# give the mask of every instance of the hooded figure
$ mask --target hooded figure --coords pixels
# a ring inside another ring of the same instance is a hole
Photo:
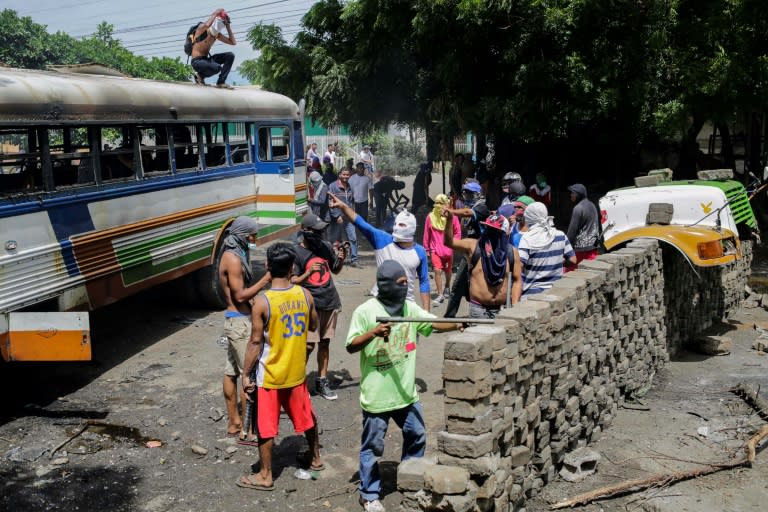
[[[401,283],[397,282],[402,278],[407,277],[406,272],[401,264],[393,260],[384,260],[378,268],[376,276],[378,291],[376,298],[382,305],[390,316],[402,316],[405,302],[408,290],[407,280]]]
[[[317,171],[312,171],[309,177],[309,188],[308,201],[312,212],[323,221],[328,222],[330,219],[328,201],[328,187],[324,181],[322,175]]]
[[[443,208],[449,206],[450,202],[450,198],[444,194],[439,194],[435,197],[433,209],[430,213],[429,217],[433,227],[439,231],[444,231],[446,224],[446,219],[442,214]]]
[[[414,241],[417,224],[415,216],[406,210],[403,210],[396,216],[393,229],[392,235],[395,242],[412,242]]]
[[[546,177],[541,173],[537,173],[535,179],[535,183],[529,187],[529,195],[536,201],[541,202],[548,206],[551,202],[551,187],[547,184]]]
[[[567,232],[567,236],[577,254],[595,251],[597,249],[599,237],[599,219],[597,209],[593,203],[587,198],[587,190],[584,185],[577,183],[567,188],[571,193],[571,199],[575,204]]]
[[[542,249],[550,245],[554,239],[556,232],[553,222],[553,218],[549,216],[546,206],[543,203],[535,202],[526,207],[524,217],[528,230],[523,236],[531,249],[537,250]]]
[[[244,281],[249,286],[253,279],[253,275],[249,260],[249,245],[248,236],[258,234],[258,224],[255,219],[247,216],[239,216],[233,221],[228,230],[228,233],[223,242],[223,250],[231,252],[238,256],[241,259]]]

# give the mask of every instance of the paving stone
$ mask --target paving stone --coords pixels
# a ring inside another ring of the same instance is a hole
[[[437,494],[443,495],[462,494],[467,490],[470,477],[469,472],[464,468],[455,466],[435,465],[426,468],[424,475],[424,482],[427,489]]]

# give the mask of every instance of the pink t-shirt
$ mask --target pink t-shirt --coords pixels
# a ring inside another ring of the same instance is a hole
[[[432,224],[430,215],[427,215],[424,231],[423,242],[423,246],[427,252],[442,257],[447,257],[453,255],[453,250],[445,246],[443,240],[443,232],[434,228]],[[461,239],[461,230],[458,218],[452,216],[453,228],[453,239]],[[446,230],[450,227],[446,225]]]

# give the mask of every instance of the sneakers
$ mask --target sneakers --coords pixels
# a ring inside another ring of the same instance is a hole
[[[217,88],[224,89],[232,90],[235,88],[225,83],[217,83],[216,86]]]
[[[315,380],[315,389],[316,393],[322,397],[327,400],[336,400],[338,397],[336,393],[331,389],[327,378],[320,378]]]
[[[206,85],[204,79],[200,73],[199,72],[195,72],[194,75],[194,80],[195,84],[200,85]]]
[[[442,304],[444,301],[445,300],[443,295],[437,295],[435,299],[432,302],[432,304],[436,306]]]
[[[381,502],[377,499],[370,501],[366,501],[360,496],[359,501],[360,504],[366,512],[387,512]]]
[[[451,293],[449,288],[446,288],[444,291],[443,296],[446,300],[450,298]]]

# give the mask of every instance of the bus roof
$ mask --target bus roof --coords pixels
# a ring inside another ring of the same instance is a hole
[[[205,121],[243,121],[259,119],[299,119],[299,109],[295,102],[284,96],[249,87],[230,90],[179,82],[165,82],[125,77],[63,73],[52,71],[26,70],[0,67],[0,123],[6,126],[23,125],[70,125],[74,122],[86,124],[97,122],[101,124],[133,122],[144,123],[163,123]]]

